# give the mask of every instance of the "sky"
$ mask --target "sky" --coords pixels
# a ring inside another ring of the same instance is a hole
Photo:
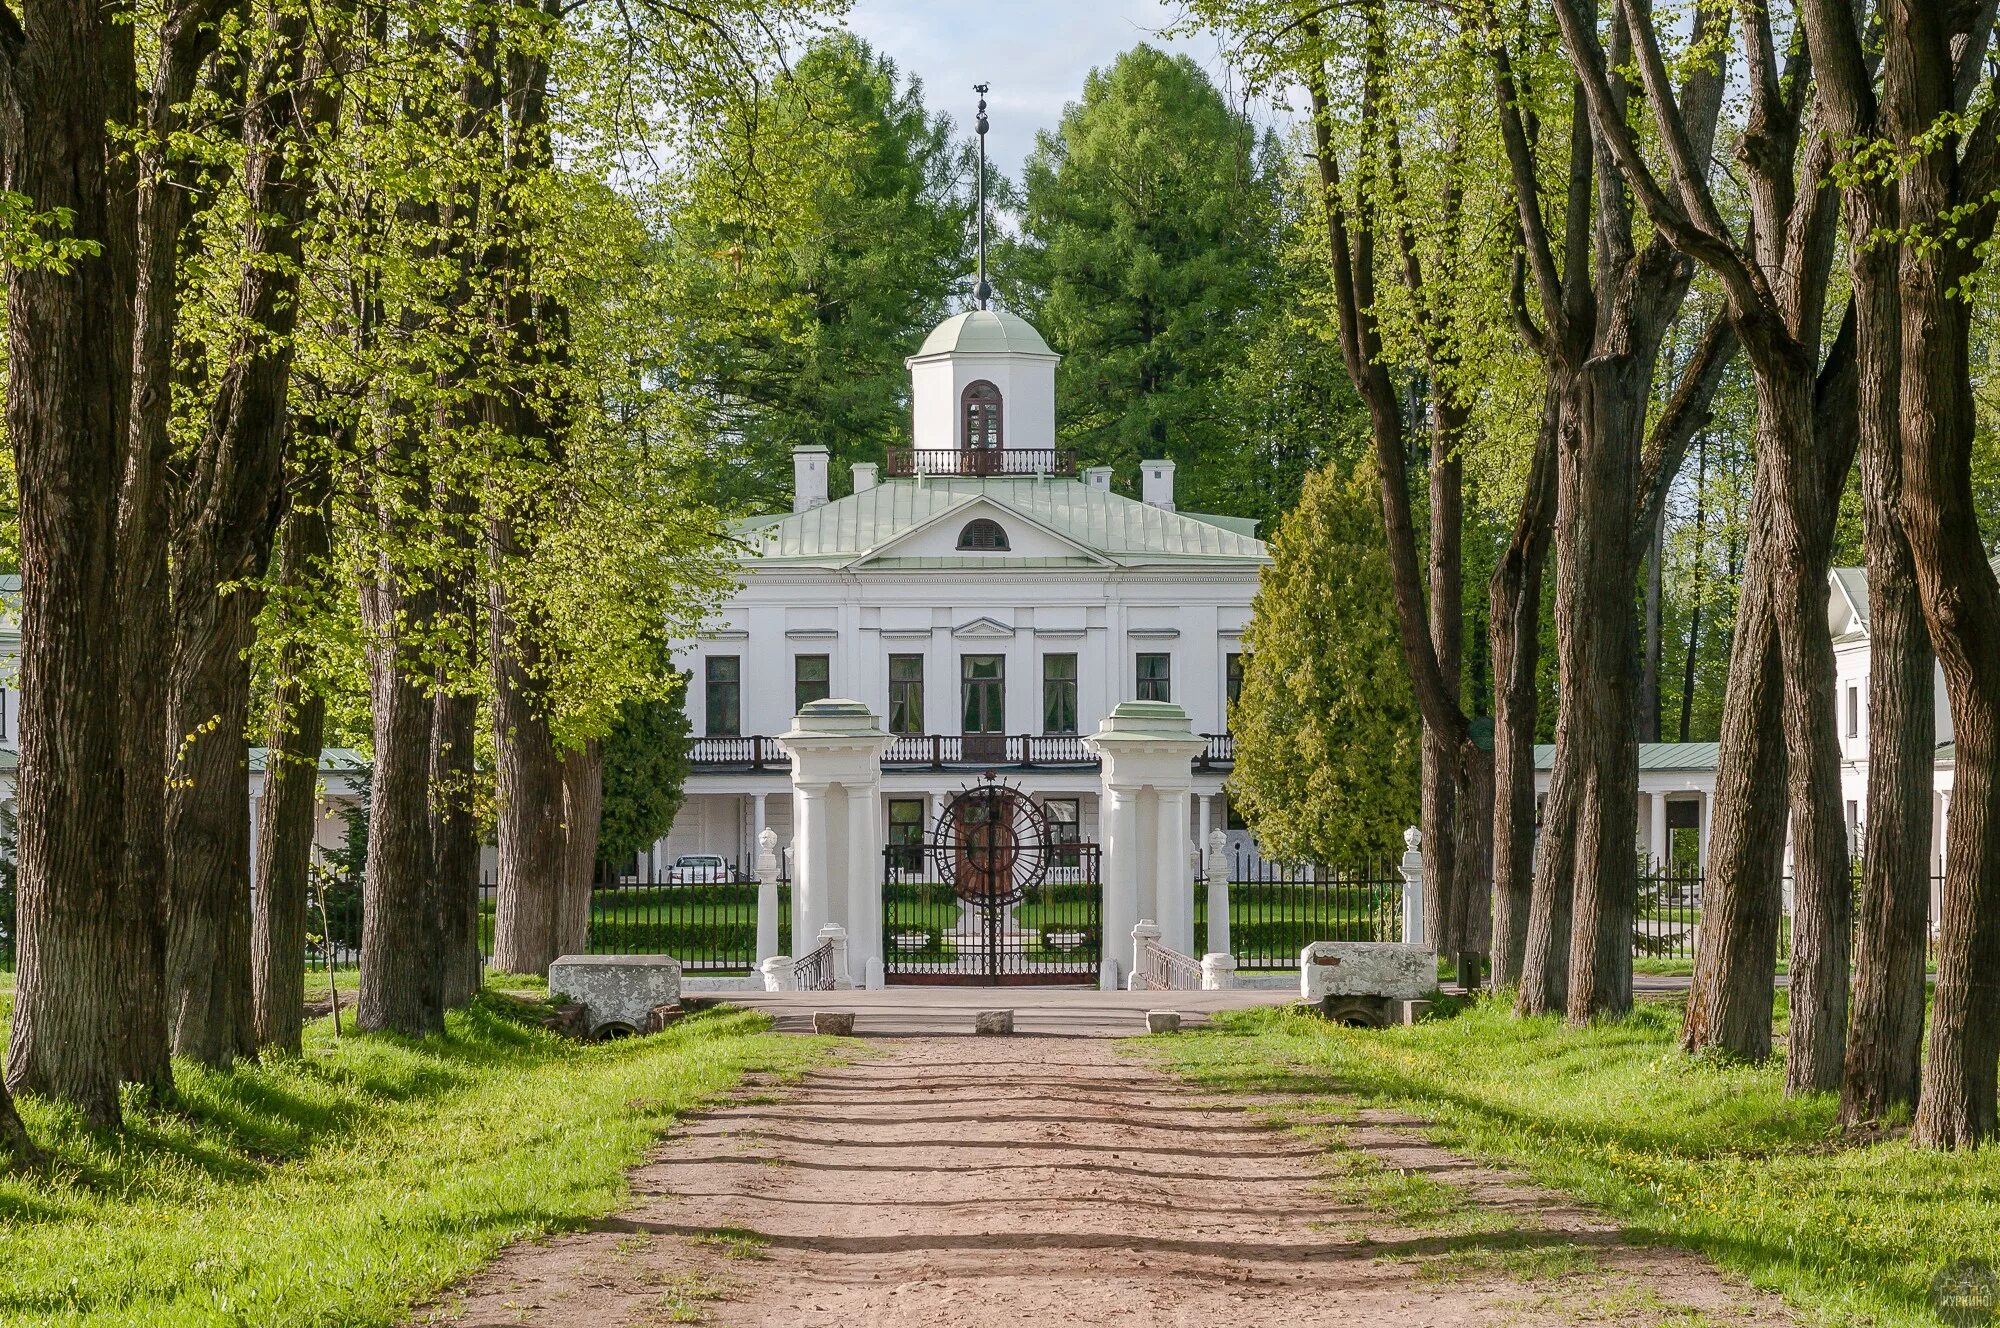
[[[845,25],[924,83],[926,105],[951,116],[963,132],[971,131],[977,98],[972,85],[990,83],[988,153],[1003,173],[1017,180],[1038,129],[1054,129],[1066,103],[1080,98],[1085,75],[1141,41],[1192,57],[1220,87],[1231,86],[1217,43],[1205,33],[1171,40],[1159,35],[1181,15],[1177,0],[854,0]],[[1266,109],[1252,108],[1260,122],[1269,118]]]

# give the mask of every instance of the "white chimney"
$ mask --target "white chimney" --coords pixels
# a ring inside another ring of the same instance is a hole
[[[1141,462],[1143,502],[1170,512],[1175,510],[1174,491],[1174,476],[1176,463],[1171,460],[1147,460]]]
[[[1107,466],[1084,467],[1083,477],[1085,484],[1091,488],[1109,492],[1114,468]]]
[[[827,504],[829,489],[829,450],[821,445],[803,445],[793,448],[795,476],[794,512],[802,512]]]
[[[853,463],[852,468],[852,491],[857,494],[865,492],[875,487],[878,482],[879,467],[877,463]]]

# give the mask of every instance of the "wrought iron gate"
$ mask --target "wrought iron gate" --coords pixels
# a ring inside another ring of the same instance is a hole
[[[1058,839],[1039,806],[1023,792],[990,777],[948,800],[927,842],[885,848],[883,878],[884,957],[887,980],[897,983],[1022,984],[1095,984],[1102,953],[1099,846]]]

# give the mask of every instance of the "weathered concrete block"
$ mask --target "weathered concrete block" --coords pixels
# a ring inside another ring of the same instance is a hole
[[[836,1036],[851,1036],[854,1030],[855,1014],[851,1011],[814,1011],[813,1016],[813,1031],[817,1034]]]
[[[678,961],[667,955],[568,955],[553,961],[549,975],[549,991],[585,1007],[588,1033],[592,1038],[617,1033],[635,1034],[644,1030],[650,1012],[661,1005],[679,1005],[682,969]]]
[[[1436,959],[1433,952],[1419,945],[1376,942],[1321,942],[1305,946],[1300,955],[1301,999],[1317,1005],[1330,996],[1368,996],[1407,1000],[1424,996],[1436,987]]]
[[[1178,1011],[1166,1010],[1150,1010],[1145,1013],[1148,1032],[1155,1034],[1179,1032],[1181,1028],[1181,1015]]]
[[[659,1032],[679,1022],[685,1016],[686,1010],[679,1004],[665,1004],[653,1007],[648,1013],[641,1032],[649,1034]]]
[[[1014,1012],[1009,1009],[980,1011],[975,1014],[975,1034],[1012,1034],[1014,1030]]]

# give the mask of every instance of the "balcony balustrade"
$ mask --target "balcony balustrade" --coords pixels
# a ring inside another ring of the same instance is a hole
[[[885,769],[980,767],[1047,769],[1096,768],[1099,759],[1086,747],[1083,735],[924,734],[896,736],[885,751],[882,763]],[[697,772],[788,771],[791,764],[779,741],[769,735],[696,738],[691,742],[690,763]],[[1228,734],[1203,734],[1208,746],[1193,762],[1197,770],[1227,769],[1233,766],[1233,736]]]
[[[885,474],[890,477],[1022,476],[1045,475],[1074,476],[1077,472],[1075,451],[1067,448],[973,448],[931,449],[894,447],[887,451]]]

